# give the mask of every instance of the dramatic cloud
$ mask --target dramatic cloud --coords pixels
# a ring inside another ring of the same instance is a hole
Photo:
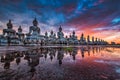
[[[23,30],[26,34],[29,30],[29,26],[32,25],[32,20],[36,17],[39,22],[39,26],[41,29],[41,34],[44,34],[46,30],[47,31],[49,32],[53,29],[56,33],[58,31],[58,27],[61,25],[62,25],[65,35],[70,35],[74,29],[76,32],[76,34],[80,39],[81,33],[84,33],[86,37],[88,34],[92,36],[99,37],[109,41],[115,41],[119,43],[120,37],[119,33],[120,29],[120,4],[119,6],[120,0],[0,0],[0,31],[2,34],[2,29],[5,28],[6,28],[6,24],[9,19],[11,19],[13,23],[15,31],[21,25],[23,29]],[[49,27],[49,31],[48,29]]]

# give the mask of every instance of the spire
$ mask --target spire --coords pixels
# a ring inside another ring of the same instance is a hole
[[[36,26],[38,25],[38,22],[36,18],[33,20],[33,25]]]
[[[10,19],[9,22],[7,24],[8,29],[12,29],[13,26]]]

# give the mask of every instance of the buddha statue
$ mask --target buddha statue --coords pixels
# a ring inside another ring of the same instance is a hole
[[[67,41],[64,37],[64,33],[62,31],[61,25],[59,28],[59,32],[57,34],[58,38],[57,43],[63,44],[68,42]]]
[[[82,33],[80,40],[81,38],[81,41],[84,41],[84,34]]]
[[[45,35],[46,40],[48,38],[48,34],[46,30]]]
[[[73,31],[72,39],[73,38],[75,40],[77,40],[77,36],[75,35],[75,31]]]
[[[80,44],[84,44],[82,45],[86,44],[86,38],[85,38],[83,33],[82,32],[80,40]]]
[[[54,38],[54,34],[52,29],[51,31],[50,38]]]
[[[90,37],[88,34],[87,39],[87,44],[91,44]]]
[[[94,40],[94,35],[92,38],[92,43],[93,45],[95,41]]]
[[[24,33],[22,33],[22,29],[20,25],[18,29],[17,35],[20,40],[23,40],[24,38]]]
[[[7,22],[7,27],[8,29],[12,29],[13,27],[12,22],[11,24],[11,20],[9,20],[8,24]]]
[[[2,45],[14,45],[19,44],[19,43],[18,39],[16,35],[16,31],[13,29],[13,25],[10,19],[9,22],[5,25],[7,25],[7,29],[3,29],[3,34],[1,40]]]
[[[39,35],[40,33],[40,28],[38,26],[38,20],[37,22],[36,17],[33,21],[33,26],[30,27],[29,34],[34,35]]]
[[[15,37],[16,33],[16,31],[12,29],[13,27],[12,22],[11,24],[11,20],[9,20],[9,22],[7,24],[7,29],[3,29],[3,34],[4,36]]]
[[[33,20],[33,26],[30,26],[29,31],[28,35],[27,33],[26,36],[25,43],[28,44],[26,43],[36,45],[43,44],[45,40],[45,36],[41,35],[40,34],[40,28],[38,26],[38,22],[36,18]]]
[[[49,37],[50,44],[51,43],[56,43],[56,35],[53,31],[52,29]]]
[[[58,31],[57,35],[59,39],[64,38],[64,34],[63,34],[61,26],[60,25],[59,32]]]
[[[69,43],[74,44],[78,44],[77,36],[75,35],[75,31],[73,31],[72,36],[70,34]]]

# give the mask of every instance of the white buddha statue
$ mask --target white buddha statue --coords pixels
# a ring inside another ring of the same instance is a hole
[[[59,32],[57,34],[58,38],[57,43],[64,44],[62,43],[67,43],[67,41],[64,37],[64,32],[63,34],[62,29],[60,25]]]
[[[51,31],[50,38],[54,38],[54,34],[52,29]]]
[[[30,27],[29,34],[34,35],[40,35],[40,28],[38,26],[38,20],[37,22],[36,17],[33,21],[33,26]]]
[[[61,26],[60,25],[59,32],[57,34],[58,38],[60,39],[64,38],[64,34],[63,34]]]
[[[49,37],[50,44],[51,43],[56,43],[56,35],[53,31],[52,29]]]
[[[73,31],[72,38],[74,44],[78,44],[77,36],[75,35],[75,31]]]
[[[72,44],[78,44],[77,36],[75,35],[75,31],[73,31],[72,35],[70,35],[69,39],[69,43]]]
[[[16,36],[16,32],[17,31],[13,30],[13,25],[10,19],[9,22],[7,24],[7,29],[3,29],[3,35],[6,36],[7,36],[11,38],[15,38]]]
[[[27,36],[25,41],[30,44],[34,44],[43,43],[44,39],[45,41],[45,36],[41,35],[40,34],[40,28],[38,26],[38,22],[36,18],[33,20],[33,26],[30,26],[29,31],[29,33],[25,35]]]

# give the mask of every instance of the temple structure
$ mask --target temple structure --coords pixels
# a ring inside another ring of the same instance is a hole
[[[69,35],[69,38],[68,36],[64,37],[64,33],[61,26],[60,26],[58,30],[60,30],[56,33],[52,30],[51,29],[50,35],[48,35],[49,33],[46,31],[44,35],[41,35],[41,30],[38,26],[38,22],[36,18],[33,21],[33,25],[29,27],[29,33],[25,34],[21,31],[23,31],[21,26],[20,25],[17,32],[13,29],[13,25],[10,19],[9,22],[7,24],[7,29],[3,29],[3,34],[0,35],[0,45],[53,45],[57,44],[62,45],[60,44],[69,45],[103,45],[108,44],[107,42],[99,38],[94,38],[94,37],[93,35],[91,39],[90,40],[90,36],[89,34],[86,38],[82,32],[80,39],[80,41],[77,37],[74,30],[72,33],[72,34]]]

